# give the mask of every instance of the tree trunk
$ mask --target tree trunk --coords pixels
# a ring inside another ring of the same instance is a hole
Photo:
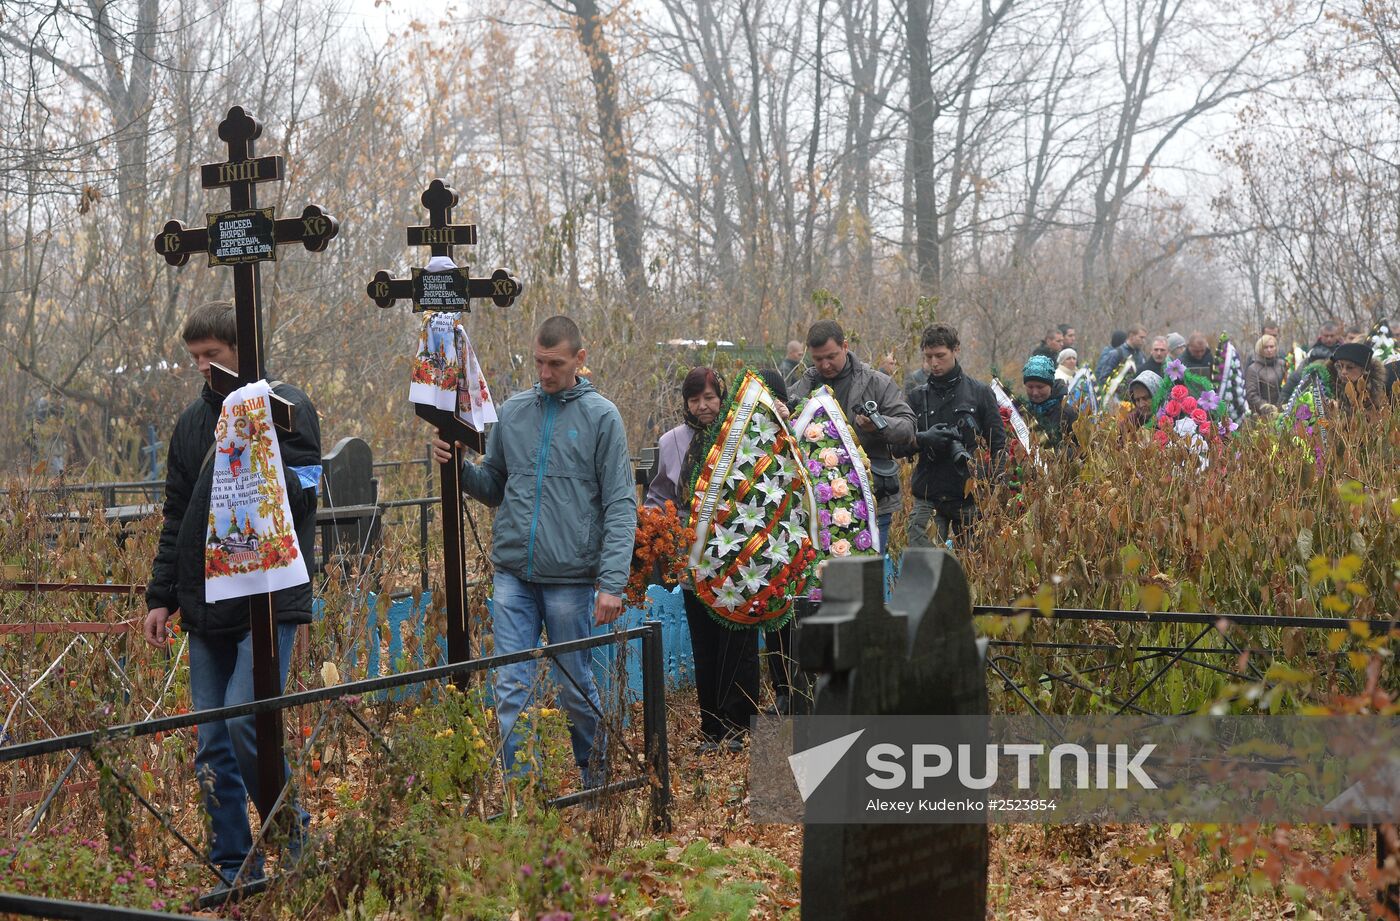
[[[936,294],[939,278],[939,259],[936,190],[933,147],[933,127],[938,114],[932,88],[932,69],[929,36],[929,0],[909,0],[907,6],[906,33],[909,61],[909,129],[910,163],[913,180],[913,201],[916,263],[922,292],[927,295]]]
[[[630,149],[619,104],[617,79],[597,3],[593,0],[572,0],[580,44],[588,59],[598,114],[600,137],[607,174],[612,230],[629,297],[645,297],[647,283],[643,261],[643,239],[640,215],[631,180]]]

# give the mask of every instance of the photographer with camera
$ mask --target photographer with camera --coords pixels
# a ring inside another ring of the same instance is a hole
[[[977,516],[974,500],[966,494],[967,483],[973,474],[974,454],[981,440],[990,447],[991,473],[1001,469],[1006,449],[1005,431],[991,388],[967,375],[958,362],[960,346],[957,330],[945,324],[935,324],[924,330],[920,344],[930,376],[924,385],[909,391],[909,401],[916,419],[916,440],[895,455],[918,457],[912,483],[914,502],[908,530],[908,547],[932,547],[928,532],[930,520],[936,525],[940,541],[959,537]]]
[[[842,327],[832,319],[813,323],[808,332],[807,345],[811,366],[789,390],[789,405],[795,405],[824,383],[831,388],[848,419],[852,421],[871,465],[872,486],[877,505],[877,519],[882,550],[887,549],[890,523],[900,486],[893,450],[905,448],[914,438],[914,415],[900,387],[886,374],[860,361],[849,351]]]

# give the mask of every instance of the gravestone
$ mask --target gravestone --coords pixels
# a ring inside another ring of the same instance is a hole
[[[451,460],[439,466],[443,527],[446,631],[449,663],[463,662],[471,658],[467,620],[461,479],[463,445],[481,454],[485,448],[485,435],[463,422],[453,412],[415,402],[415,414],[433,426],[452,447]],[[487,277],[473,277],[467,267],[454,267],[444,272],[412,268],[409,278],[393,278],[388,271],[379,270],[366,286],[366,294],[381,308],[391,307],[398,299],[409,299],[414,313],[426,311],[467,313],[472,299],[489,299],[499,307],[509,307],[523,291],[521,282],[501,267]],[[419,200],[429,214],[429,224],[406,227],[408,246],[429,247],[432,257],[451,257],[455,246],[477,244],[477,228],[473,224],[452,224],[452,211],[458,202],[458,194],[441,179],[433,179]],[[464,687],[470,676],[458,675],[453,682]]]
[[[658,459],[658,450],[656,446],[651,446],[642,449],[638,457],[634,459],[634,481],[641,494],[643,500],[651,480],[655,473],[655,469]]]
[[[372,449],[362,438],[347,437],[338,442],[331,452],[322,458],[322,503],[316,516],[320,526],[323,561],[328,565],[333,560],[342,562],[374,554],[378,549],[381,538],[381,519],[377,505],[379,482],[373,475]]]
[[[218,136],[227,146],[227,161],[201,166],[202,188],[228,188],[231,207],[229,211],[206,213],[206,227],[188,228],[178,220],[168,221],[154,239],[154,247],[170,266],[183,267],[194,254],[207,254],[209,266],[231,266],[233,271],[238,371],[211,364],[210,386],[220,396],[266,377],[261,308],[260,262],[276,260],[278,245],[299,243],[310,252],[323,252],[338,232],[338,221],[315,205],[308,205],[297,218],[277,219],[274,208],[259,208],[256,203],[256,184],[284,180],[286,162],[282,156],[254,157],[254,142],[262,134],[262,125],[241,107],[233,106],[218,127]],[[272,594],[249,597],[254,698],[260,700],[281,696]],[[257,808],[265,820],[282,789],[285,777],[281,710],[259,713],[255,718],[259,766]],[[292,404],[274,394],[269,401],[273,421],[282,430],[292,430]]]
[[[802,669],[820,674],[816,684],[813,716],[972,715],[988,713],[984,668],[972,628],[971,599],[965,575],[953,555],[941,549],[910,549],[904,553],[900,580],[888,608],[883,599],[884,562],[879,556],[829,560],[823,579],[823,599],[818,614],[799,623],[796,644]],[[801,906],[806,919],[889,917],[900,918],[981,919],[985,917],[988,850],[987,824],[811,824],[805,827]]]

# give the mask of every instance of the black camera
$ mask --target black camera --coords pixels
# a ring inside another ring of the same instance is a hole
[[[882,431],[887,428],[888,424],[887,420],[880,414],[878,402],[872,400],[864,401],[863,408],[865,413],[875,427],[877,431]]]
[[[969,471],[972,460],[972,454],[966,442],[970,440],[971,432],[966,430],[963,424],[971,420],[960,419],[959,424],[939,423],[934,424],[916,436],[918,443],[930,459],[936,461],[951,460],[955,467],[964,475]]]
[[[951,459],[955,467],[960,473],[965,475],[969,472],[972,459],[972,454],[960,439],[952,442],[951,451]]]

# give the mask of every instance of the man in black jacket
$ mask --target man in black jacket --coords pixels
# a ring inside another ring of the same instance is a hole
[[[1038,346],[1032,351],[1031,355],[1042,355],[1050,359],[1052,363],[1056,362],[1060,351],[1071,346],[1065,343],[1063,333],[1059,325],[1051,325],[1046,331]]]
[[[1170,351],[1168,338],[1164,336],[1157,336],[1152,341],[1145,361],[1138,371],[1148,370],[1160,376],[1165,374],[1165,366],[1169,360]]]
[[[990,448],[991,471],[999,470],[1005,455],[1006,442],[1002,419],[990,387],[967,376],[958,362],[960,343],[956,328],[938,323],[925,329],[920,344],[929,373],[925,386],[909,391],[910,404],[916,418],[917,441],[898,453],[902,456],[919,456],[912,480],[914,502],[908,530],[908,547],[932,547],[927,530],[932,519],[941,541],[959,537],[976,517],[975,503],[965,490],[972,475],[972,456],[982,442]]]
[[[182,332],[186,348],[206,381],[199,397],[182,412],[169,439],[163,525],[146,596],[148,610],[143,631],[148,643],[164,649],[168,641],[168,622],[177,612],[189,639],[191,705],[199,711],[253,700],[250,613],[247,598],[205,601],[205,547],[213,471],[214,435],[223,401],[208,386],[211,362],[235,369],[238,364],[235,310],[228,302],[210,302],[190,312]],[[210,858],[231,882],[252,848],[246,800],[257,795],[257,760],[254,716],[199,724],[195,761],[211,822]],[[287,480],[288,502],[303,555],[312,553],[321,451],[317,412],[304,392],[285,384],[275,383],[273,392],[293,403],[293,432],[276,431]],[[312,587],[307,583],[274,592],[281,683],[285,684],[297,625],[311,622]],[[262,856],[255,854],[244,879],[262,876]],[[292,838],[297,846],[308,815],[297,808],[300,825],[293,823]]]
[[[1342,332],[1342,325],[1333,319],[1322,324],[1317,338],[1307,355],[1306,360],[1298,367],[1294,369],[1285,382],[1281,394],[1281,399],[1286,402],[1291,398],[1302,378],[1304,370],[1311,363],[1329,361],[1337,345],[1341,342]]]

